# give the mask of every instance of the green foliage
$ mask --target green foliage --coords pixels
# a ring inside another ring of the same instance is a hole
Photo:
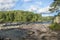
[[[42,17],[42,21],[51,21],[53,18],[53,16],[49,16],[45,17]]]
[[[55,12],[53,11],[58,11],[60,7],[60,0],[54,0],[54,1],[51,5],[51,7],[54,7],[49,10],[50,11]]]
[[[26,11],[17,10],[13,11],[0,11],[0,23],[11,22],[39,22],[48,21],[52,19],[52,16],[42,17],[42,15],[37,13]]]
[[[60,24],[56,23],[54,23],[50,25],[50,28],[53,30],[60,30]]]
[[[42,17],[40,14],[32,13],[34,12],[22,11],[17,10],[15,11],[0,11],[0,23],[9,22],[35,22],[41,20],[41,16]]]

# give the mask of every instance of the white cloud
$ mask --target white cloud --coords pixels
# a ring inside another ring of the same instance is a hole
[[[24,0],[22,1],[27,2],[31,1],[33,0]]]
[[[47,13],[51,12],[49,11],[50,7],[48,6],[49,7],[39,8],[38,12],[41,13],[46,12]]]
[[[0,0],[0,10],[8,10],[13,7],[18,0]]]
[[[40,5],[44,4],[40,1],[35,3],[38,5]]]
[[[43,2],[41,1],[36,1],[36,0],[32,3],[30,3],[32,4],[28,6],[27,4],[28,7],[27,8],[26,10],[29,11],[33,11],[39,13],[50,13],[49,9],[52,8],[48,6],[46,7],[41,8],[43,7],[39,7],[43,5]],[[26,2],[33,1],[31,0],[23,0]]]
[[[37,7],[33,5],[32,4],[28,10],[30,11],[34,11],[37,10]]]
[[[27,10],[32,11],[39,13],[49,13],[50,11],[48,10],[52,7],[46,6],[48,7],[41,8],[37,6],[32,6],[34,5],[30,6],[31,7]]]

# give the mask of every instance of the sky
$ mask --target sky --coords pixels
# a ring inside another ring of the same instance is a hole
[[[47,11],[51,8],[50,6],[53,1],[54,0],[0,0],[0,10],[22,10],[27,11],[31,11],[39,13],[49,13],[51,11]],[[41,14],[44,16],[50,16],[48,15],[52,16],[56,14],[54,13],[50,14]]]

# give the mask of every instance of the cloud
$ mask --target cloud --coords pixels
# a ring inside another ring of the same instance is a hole
[[[32,11],[39,13],[49,13],[50,11],[48,10],[52,7],[46,6],[48,7],[41,8],[38,6],[37,6],[31,5],[33,6],[29,6],[31,7],[27,10]]]
[[[40,0],[39,2],[34,2],[38,5],[42,5],[43,4]]]
[[[40,8],[38,10],[39,13],[45,13],[43,12],[48,13],[51,11],[48,10],[52,7],[46,6],[48,7]]]
[[[0,0],[0,10],[10,10],[15,4],[18,0]]]
[[[30,11],[34,11],[37,10],[37,7],[33,5],[31,5],[28,10]]]
[[[46,2],[45,0],[44,2],[40,0],[23,0],[28,3],[24,3],[24,6],[22,6],[26,8],[23,10],[31,11],[39,13],[50,13],[49,9],[52,8],[48,6],[50,6],[50,2],[48,1]],[[31,1],[31,2],[30,3],[30,1]]]
[[[24,0],[22,1],[27,2],[31,1],[33,0]]]
[[[47,6],[42,8],[43,7],[39,7],[44,4],[40,1],[33,1],[35,2],[30,4],[32,5],[27,6],[29,7],[25,9],[28,11],[31,11],[39,13],[49,13],[50,11],[48,10],[52,7]],[[30,0],[29,0],[27,1],[32,1]],[[25,0],[25,1],[26,1],[27,0]]]

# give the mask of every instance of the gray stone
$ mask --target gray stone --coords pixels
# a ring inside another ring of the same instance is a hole
[[[41,24],[30,24],[26,25],[24,24],[22,25],[18,28],[10,29],[0,30],[0,36],[4,36],[2,37],[6,36],[5,40],[6,39],[11,38],[11,40],[57,40],[57,33],[53,31],[50,29],[48,29],[50,28]],[[22,26],[22,27],[21,28],[21,26]]]

